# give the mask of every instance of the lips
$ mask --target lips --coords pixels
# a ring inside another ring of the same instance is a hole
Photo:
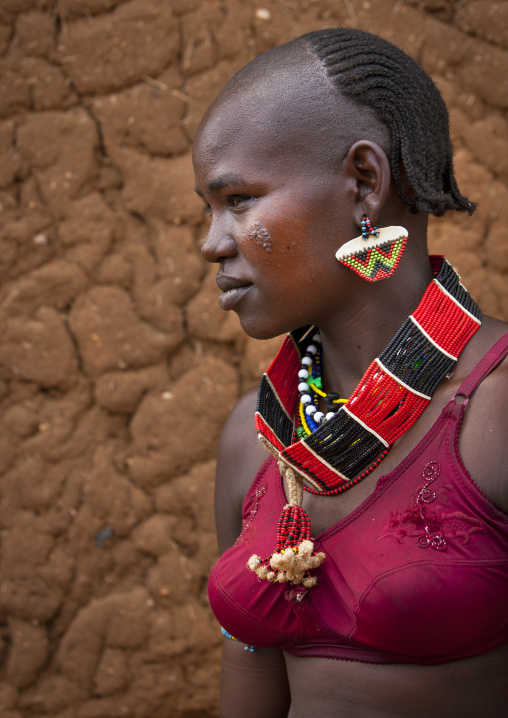
[[[216,279],[217,286],[223,291],[219,298],[219,306],[224,310],[230,310],[235,308],[238,304],[250,290],[254,285],[246,280],[239,279],[222,275],[218,275]]]
[[[220,274],[216,278],[216,282],[218,287],[224,292],[235,289],[251,286],[252,283],[246,280],[238,279]]]

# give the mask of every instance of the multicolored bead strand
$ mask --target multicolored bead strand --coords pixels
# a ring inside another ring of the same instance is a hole
[[[307,347],[307,351],[302,359],[302,366],[298,373],[298,389],[300,393],[300,403],[297,417],[300,421],[297,421],[296,431],[298,438],[311,434],[322,424],[333,417],[340,404],[347,403],[346,399],[341,399],[339,395],[333,392],[328,394],[322,390],[322,373],[320,348],[322,340],[318,331],[312,336],[312,343]],[[326,401],[329,410],[326,414],[319,409],[319,397]]]
[[[362,219],[361,224],[362,239],[366,241],[369,237],[371,235],[377,238],[379,234],[377,227],[373,226],[371,222],[370,218],[364,215]]]

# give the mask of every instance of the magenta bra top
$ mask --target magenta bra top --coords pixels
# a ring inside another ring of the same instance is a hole
[[[316,537],[316,548],[326,554],[325,562],[317,571],[318,585],[310,590],[262,581],[245,567],[251,554],[268,555],[273,550],[274,528],[286,500],[276,462],[271,456],[262,466],[243,502],[243,529],[235,544],[221,556],[208,581],[211,607],[222,626],[239,640],[257,647],[276,647],[298,656],[321,657],[379,663],[439,664],[482,654],[508,642],[508,517],[487,499],[469,477],[458,452],[458,435],[467,401],[479,384],[508,352],[508,333],[490,350],[457,392],[467,398],[460,406],[453,397],[424,439],[394,471],[379,478],[375,491],[351,514]]]

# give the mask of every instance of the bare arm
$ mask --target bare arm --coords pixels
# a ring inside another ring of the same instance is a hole
[[[226,718],[286,718],[291,703],[286,669],[283,653],[275,649],[257,649],[253,651],[246,650],[243,643],[224,639],[221,682],[221,717]],[[234,543],[241,530],[242,517],[241,508],[243,500],[262,462],[268,457],[258,439],[254,424],[256,397],[255,391],[250,391],[237,403],[224,427],[219,444],[216,485],[215,511],[219,548],[221,554]]]
[[[283,653],[275,649],[257,649],[253,652],[245,650],[242,643],[225,639],[222,662],[220,711],[222,718],[287,718],[290,706],[290,698],[287,674]]]

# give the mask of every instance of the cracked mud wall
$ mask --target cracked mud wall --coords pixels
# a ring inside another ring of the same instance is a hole
[[[480,207],[472,219],[460,216],[431,222],[431,249],[448,255],[484,311],[508,320],[506,276],[508,272],[508,4],[488,1],[316,0],[124,0],[0,0],[0,715],[4,718],[174,718],[216,715],[220,634],[207,606],[206,579],[216,554],[212,512],[215,445],[222,425],[239,394],[255,383],[279,343],[245,339],[234,315],[220,313],[213,273],[201,260],[198,246],[206,231],[201,205],[194,195],[189,146],[203,110],[229,77],[255,54],[307,31],[336,24],[356,25],[394,40],[419,59],[440,86],[450,109],[459,185]]]

